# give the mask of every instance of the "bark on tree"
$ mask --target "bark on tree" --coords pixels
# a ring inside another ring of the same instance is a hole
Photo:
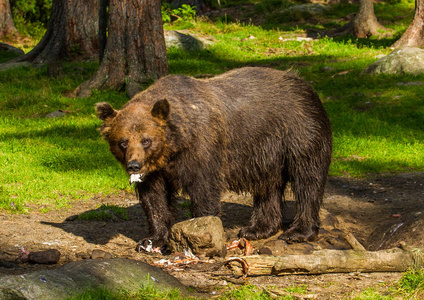
[[[14,60],[17,61],[28,61],[36,64],[52,62],[60,60],[82,58],[88,58],[98,54],[98,24],[99,4],[99,0],[53,0],[50,19],[47,31],[41,40],[32,51],[21,57]]]
[[[359,5],[359,9],[358,13],[353,21],[353,27],[354,35],[360,38],[366,38],[366,37],[379,34],[379,30],[386,30],[384,26],[379,23],[375,15],[374,10],[374,5],[373,0],[360,0]]]
[[[4,37],[10,35],[15,35],[18,33],[17,30],[14,25],[12,16],[10,6],[9,0],[0,0],[0,37]]]
[[[387,31],[388,29],[378,22],[377,18],[374,12],[374,5],[373,0],[359,0],[359,9],[353,20],[340,28],[327,33],[328,36],[337,36],[347,34],[352,34],[359,38],[366,38],[373,35],[379,35],[381,31]]]
[[[93,89],[111,89],[126,90],[128,96],[131,97],[141,90],[143,86],[154,80],[166,75],[168,72],[168,67],[161,13],[161,4],[160,0],[128,0],[124,1],[120,0],[110,0],[109,7],[109,22],[108,35],[104,55],[98,70],[94,77],[82,84],[75,90],[74,95],[80,97],[87,97],[91,95]]]
[[[109,5],[109,0],[100,0],[99,17],[99,62],[101,62],[103,58],[105,49],[106,48],[107,34],[108,13],[107,9]]]
[[[424,47],[424,0],[415,0],[415,15],[411,25],[408,28],[399,40],[395,42],[395,44],[391,47],[398,48],[403,46]]]

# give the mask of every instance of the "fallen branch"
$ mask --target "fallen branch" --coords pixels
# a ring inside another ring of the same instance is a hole
[[[424,250],[416,249],[409,251],[397,248],[388,250],[376,251],[352,250],[322,250],[316,251],[309,255],[298,255],[276,256],[256,255],[243,257],[236,260],[228,261],[225,265],[232,270],[233,274],[237,276],[258,276],[300,274],[348,273],[353,272],[403,272],[414,266],[424,267]],[[239,259],[243,260],[242,264]]]
[[[345,240],[349,243],[353,250],[364,251],[366,250],[364,246],[362,244],[358,243],[360,242],[350,233],[345,236]]]

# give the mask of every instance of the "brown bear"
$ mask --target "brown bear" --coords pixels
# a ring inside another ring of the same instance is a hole
[[[97,103],[96,108],[98,117],[104,122],[100,130],[105,139],[109,142],[111,151],[129,174],[140,174],[142,181],[136,184],[136,192],[148,219],[150,235],[140,242],[138,246],[145,245],[150,240],[156,245],[166,244],[172,220],[169,204],[175,193],[181,191],[190,197],[192,216],[218,215],[220,211],[220,196],[227,189],[238,193],[249,192],[253,195],[254,207],[250,225],[241,229],[238,235],[253,240],[267,238],[281,230],[283,215],[283,195],[286,183],[290,181],[296,204],[296,213],[293,223],[279,238],[291,242],[311,241],[317,236],[320,224],[319,211],[322,200],[332,154],[332,136],[329,119],[317,94],[310,85],[292,73],[261,67],[248,67],[234,70],[209,79],[197,79],[180,75],[172,75],[161,78],[146,90],[138,94],[118,112],[107,103]]]

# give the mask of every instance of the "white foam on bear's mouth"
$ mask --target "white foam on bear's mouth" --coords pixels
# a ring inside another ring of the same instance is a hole
[[[143,180],[144,174],[131,174],[130,177],[129,182],[131,186],[133,183],[142,182]]]

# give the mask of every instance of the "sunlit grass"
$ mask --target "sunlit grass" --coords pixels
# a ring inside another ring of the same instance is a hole
[[[327,38],[295,41],[296,35],[304,34],[306,29],[302,24],[294,25],[291,31],[284,31],[275,26],[270,28],[235,22],[212,22],[202,19],[168,25],[167,29],[189,28],[195,34],[209,38],[214,42],[204,50],[188,52],[174,48],[168,49],[169,73],[192,75],[220,74],[230,69],[246,66],[265,66],[283,70],[292,69],[313,85],[320,96],[331,120],[334,138],[334,149],[330,175],[361,177],[379,173],[424,171],[424,85],[399,85],[399,83],[415,81],[424,82],[424,76],[393,76],[383,75],[375,76],[361,75],[360,71],[377,59],[377,55],[386,55],[391,51],[388,47],[393,39],[358,39],[346,36],[335,39]],[[126,174],[110,153],[107,144],[101,137],[97,129],[101,123],[94,115],[94,103],[106,100],[119,109],[128,99],[121,93],[112,91],[96,92],[89,98],[67,98],[66,95],[95,72],[97,63],[64,63],[64,76],[55,79],[47,76],[46,67],[26,67],[0,72],[0,168],[0,209],[22,212],[31,204],[60,207],[75,199],[87,198],[97,193],[110,193],[129,188]],[[387,20],[398,20],[406,27],[405,14],[413,12],[410,1],[395,4],[403,8],[399,13],[384,6],[376,5],[376,11],[385,15]],[[47,120],[46,115],[58,110],[66,111],[65,117]],[[336,5],[329,20],[338,18]],[[0,55],[0,61],[6,59]]]

